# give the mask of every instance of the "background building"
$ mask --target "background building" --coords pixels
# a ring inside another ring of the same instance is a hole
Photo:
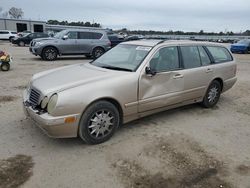
[[[30,20],[14,19],[4,18],[0,18],[0,30],[9,30],[19,32],[25,31],[38,32],[43,32],[45,31],[46,21],[40,21]]]

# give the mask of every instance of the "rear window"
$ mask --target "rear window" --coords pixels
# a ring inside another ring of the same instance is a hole
[[[222,47],[208,46],[207,48],[213,57],[214,58],[214,62],[217,63],[229,61],[232,61],[233,60],[231,55],[226,48]]]

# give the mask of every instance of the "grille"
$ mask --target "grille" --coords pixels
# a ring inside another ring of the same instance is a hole
[[[33,89],[31,89],[30,93],[29,100],[32,105],[33,106],[37,106],[39,102],[40,97],[40,93],[37,91]]]

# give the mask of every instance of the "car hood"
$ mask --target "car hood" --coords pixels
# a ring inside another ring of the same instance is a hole
[[[58,40],[58,39],[50,37],[46,38],[39,38],[33,39],[33,42],[39,42],[43,41],[46,42],[44,41]]]
[[[100,81],[103,81],[103,79],[112,78],[120,76],[126,74],[128,74],[128,72],[118,71],[114,71],[97,67],[92,65],[88,63],[83,63],[85,64],[80,64],[63,67],[42,72],[34,75],[31,81],[31,87],[36,89],[40,91],[43,95],[48,95],[68,89],[79,86],[80,85],[88,84]]]

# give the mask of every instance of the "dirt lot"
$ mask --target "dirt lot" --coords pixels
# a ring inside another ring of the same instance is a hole
[[[33,74],[51,68],[89,61],[83,57],[71,58],[73,57],[62,58],[54,62],[46,62],[30,54],[27,47],[15,47],[6,42],[0,42],[0,49],[9,52],[13,57],[12,69],[8,72],[0,72],[0,184],[0,188],[21,186],[30,188],[39,187],[105,187],[109,188],[130,187],[151,188],[204,187],[208,188],[217,187],[229,187],[250,188],[250,55],[234,55],[238,61],[238,80],[236,85],[229,91],[223,94],[220,101],[214,109],[205,109],[196,104],[160,113],[122,126],[111,140],[101,145],[91,146],[85,144],[79,139],[52,139],[44,135],[42,131],[24,116],[21,103],[22,91]]]

